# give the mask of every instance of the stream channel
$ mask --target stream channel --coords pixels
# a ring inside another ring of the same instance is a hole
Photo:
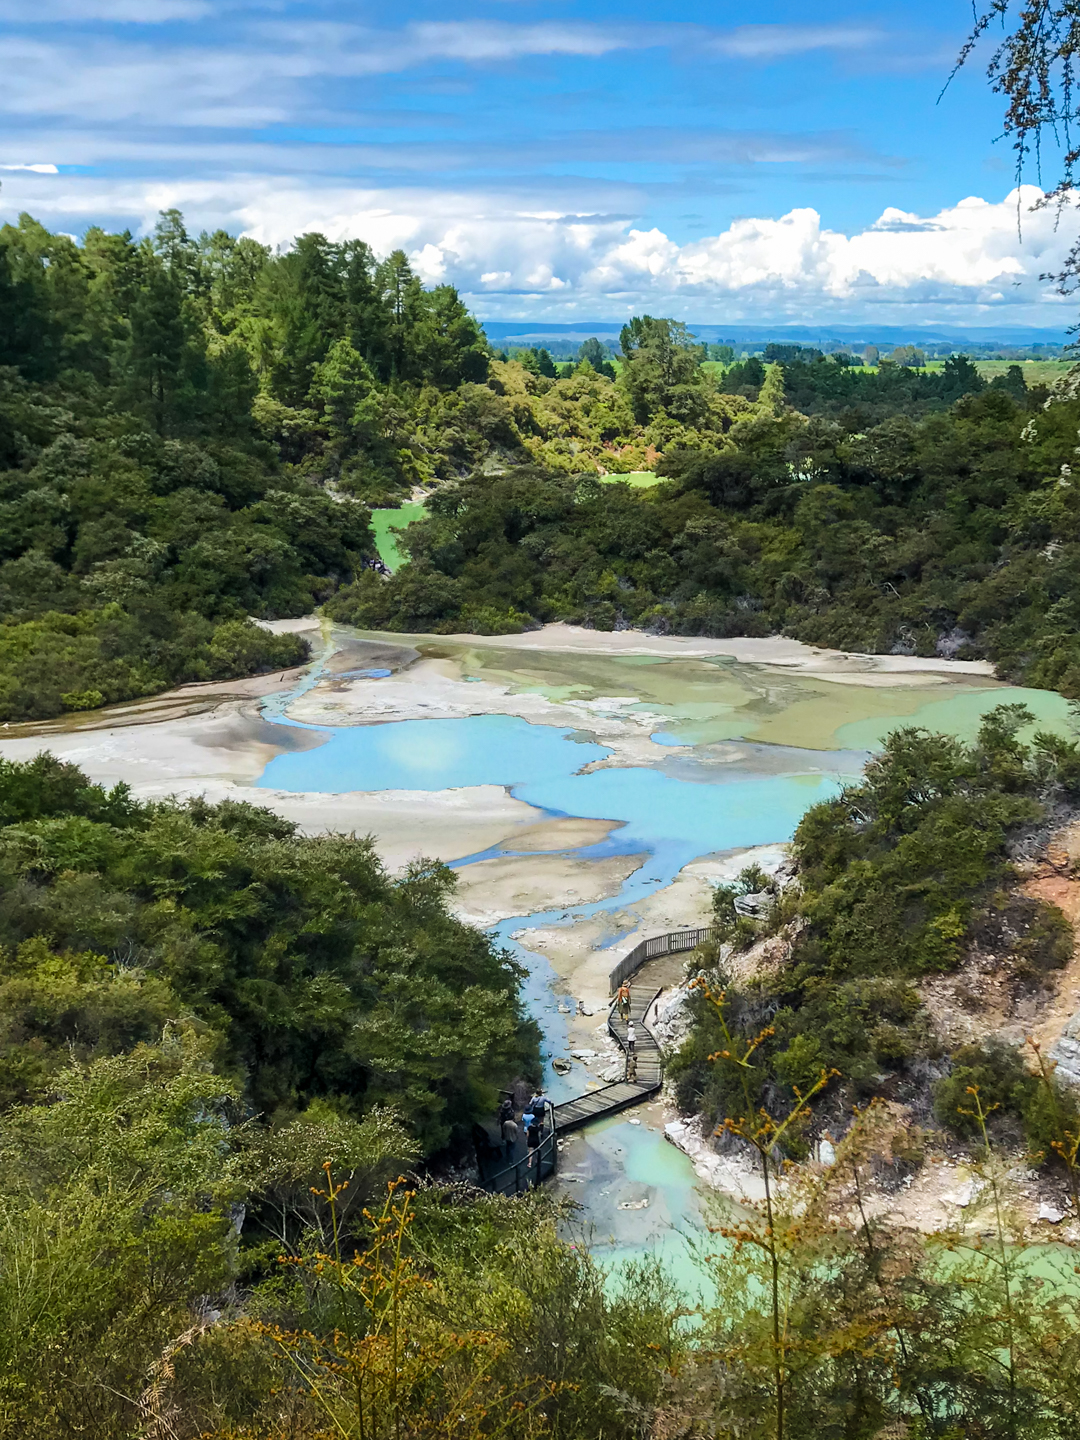
[[[531,936],[589,924],[593,947],[610,949],[612,964],[645,934],[627,926],[626,910],[665,890],[690,863],[789,840],[805,810],[857,776],[876,743],[897,724],[916,723],[971,738],[982,714],[997,702],[1025,700],[1046,724],[1063,726],[1065,706],[1059,697],[986,682],[889,691],[836,684],[823,687],[828,723],[815,725],[797,711],[823,692],[785,680],[784,695],[770,707],[770,724],[780,711],[794,720],[794,734],[805,733],[815,748],[737,738],[754,729],[730,702],[730,685],[777,684],[749,673],[766,667],[713,667],[714,705],[660,693],[659,681],[641,703],[658,719],[650,737],[654,752],[635,762],[581,772],[613,752],[587,730],[537,723],[506,713],[340,725],[311,724],[285,712],[320,679],[317,666],[296,689],[264,702],[265,719],[322,733],[324,740],[312,748],[290,749],[270,760],[256,784],[273,790],[329,794],[382,791],[439,792],[478,785],[499,785],[550,819],[575,817],[621,821],[602,842],[563,853],[584,864],[614,856],[644,856],[644,860],[607,899],[507,917],[489,932],[526,967],[525,1002],[542,1029],[548,1094],[560,1101],[596,1083],[579,1063],[561,1077],[550,1061],[569,1052],[573,993]],[[612,1270],[647,1253],[660,1256],[673,1279],[692,1292],[702,1284],[692,1253],[696,1239],[709,1243],[692,1164],[663,1136],[664,1106],[657,1100],[568,1137],[560,1157],[560,1187],[581,1206],[573,1231]],[[456,869],[517,854],[506,844],[453,859]],[[485,661],[461,652],[461,680],[482,677]],[[624,682],[648,691],[641,661],[623,666]],[[548,695],[565,693],[567,673],[540,675]],[[538,688],[535,660],[528,676],[517,673],[517,683]],[[686,914],[678,924],[705,924],[707,914]],[[366,678],[374,688],[391,672],[373,670]],[[564,673],[571,665],[548,658],[548,667]],[[521,659],[503,656],[499,665],[522,665]],[[598,1011],[588,1025],[601,1026],[605,1015]]]

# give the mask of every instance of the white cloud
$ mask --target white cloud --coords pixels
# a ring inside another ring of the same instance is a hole
[[[1040,193],[1031,186],[996,203],[972,196],[928,218],[888,208],[874,225],[850,235],[824,227],[814,209],[796,209],[779,218],[740,218],[718,235],[679,244],[658,229],[638,230],[623,220],[567,214],[526,214],[503,198],[445,194],[371,192],[367,195],[282,193],[250,196],[240,209],[245,227],[267,242],[281,243],[299,229],[320,226],[337,238],[360,235],[379,249],[406,248],[426,278],[451,281],[465,292],[483,296],[484,310],[514,314],[532,296],[554,317],[560,305],[593,311],[656,306],[699,317],[791,313],[819,313],[917,306],[930,317],[936,310],[1035,309],[1048,311],[1047,323],[1056,323],[1061,301],[1039,276],[1059,267],[1073,237],[1068,224],[1056,226],[1052,211],[1027,212]],[[1022,236],[1017,231],[1018,199],[1023,219]],[[889,228],[900,217],[905,229]]]
[[[885,41],[888,37],[881,29],[862,26],[798,26],[778,25],[743,25],[716,37],[710,47],[721,53],[747,59],[772,59],[826,49],[842,51],[866,50]]]
[[[416,23],[405,30],[399,38],[373,31],[362,37],[373,67],[400,64],[404,59],[413,65],[427,59],[456,59],[474,64],[545,55],[572,55],[596,58],[618,49],[637,48],[650,39],[650,30],[557,21],[522,25],[499,22],[461,21]],[[661,42],[663,30],[658,27],[655,43]]]
[[[864,26],[747,26],[726,30],[692,24],[597,23],[555,20],[525,23],[475,19],[410,23],[394,28],[315,20],[249,20],[223,38],[194,27],[184,44],[160,41],[146,26],[169,20],[201,18],[211,8],[202,0],[44,0],[39,8],[25,0],[0,0],[0,17],[25,22],[0,39],[0,110],[14,116],[73,116],[84,125],[140,119],[171,126],[249,127],[297,119],[296,105],[315,98],[320,81],[400,74],[443,61],[472,67],[538,58],[579,57],[598,60],[618,52],[663,48],[715,65],[718,54],[734,60],[761,61],[817,51],[864,52],[886,58],[895,48],[887,32]],[[43,22],[104,20],[144,22],[136,37],[129,28],[76,37],[67,23],[56,39]]]
[[[0,171],[27,172],[54,175],[58,174],[58,168],[55,164],[41,163],[0,163]]]
[[[301,97],[320,81],[404,72],[435,60],[480,64],[546,56],[601,57],[616,50],[664,43],[668,28],[641,29],[552,22],[528,25],[465,21],[412,24],[393,31],[326,23],[263,25],[242,44],[161,45],[109,37],[74,43],[14,32],[0,38],[0,69],[4,73],[0,111],[13,116],[71,116],[85,126],[146,119],[170,126],[256,127],[296,119]]]
[[[379,253],[402,247],[427,282],[452,282],[488,316],[614,317],[642,308],[700,319],[895,318],[903,312],[930,321],[1008,314],[1009,321],[1057,324],[1072,310],[1039,275],[1059,268],[1075,234],[1066,217],[1057,227],[1053,210],[1029,211],[1040,193],[1031,186],[995,202],[972,196],[927,217],[888,206],[874,223],[850,235],[825,227],[814,209],[795,209],[777,218],[739,218],[717,235],[680,243],[658,229],[638,229],[622,216],[539,209],[522,195],[413,188],[352,188],[249,175],[226,180],[153,183],[11,173],[0,199],[0,219],[26,208],[66,230],[111,215],[114,223],[149,229],[160,209],[178,206],[194,228],[222,226],[280,246],[302,231],[319,228],[333,238],[362,237]],[[1017,234],[1018,204],[1024,230]]]

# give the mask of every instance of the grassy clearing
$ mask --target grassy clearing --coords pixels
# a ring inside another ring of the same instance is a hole
[[[1006,373],[1013,364],[1019,365],[1028,386],[1052,383],[1073,368],[1075,362],[1070,360],[1030,360],[1020,361],[998,360],[977,360],[973,362],[980,375],[989,380]],[[928,373],[940,372],[944,367],[944,362],[935,360],[927,362],[926,369]]]
[[[974,364],[981,375],[988,380],[1007,372],[1012,364],[1019,365],[1029,386],[1053,383],[1072,368],[1076,362],[1069,360],[1031,360],[1021,361],[999,360],[975,360]],[[704,361],[700,368],[719,381],[730,366],[718,361]],[[925,373],[940,373],[944,367],[944,360],[929,360],[925,367]],[[877,366],[863,367],[874,372]]]
[[[602,483],[613,483],[624,482],[634,488],[649,488],[659,483],[661,479],[654,471],[637,471],[624,474],[609,474],[600,477]]]

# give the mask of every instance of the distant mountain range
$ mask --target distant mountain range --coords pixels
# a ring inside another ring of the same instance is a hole
[[[771,341],[822,346],[831,342],[860,347],[870,344],[890,346],[907,343],[938,345],[1021,346],[1068,344],[1072,338],[1065,329],[1010,325],[957,327],[931,324],[898,326],[872,324],[807,326],[779,324],[696,324],[688,321],[688,328],[698,339],[712,343],[731,343],[737,346],[760,345]],[[488,339],[499,344],[542,345],[548,341],[570,341],[594,336],[603,341],[617,341],[623,321],[582,321],[561,324],[547,321],[491,321],[483,322]]]

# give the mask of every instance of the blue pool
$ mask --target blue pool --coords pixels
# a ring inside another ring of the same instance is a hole
[[[574,732],[499,714],[455,719],[418,720],[325,729],[326,742],[312,749],[282,754],[269,763],[257,784],[281,790],[340,793],[352,791],[436,790],[493,784],[508,787],[516,797],[552,815],[607,819],[625,822],[604,848],[624,853],[651,852],[655,861],[648,873],[666,884],[681,867],[699,855],[789,839],[806,808],[837,791],[838,776],[821,772],[821,752],[806,752],[807,771],[796,770],[801,752],[789,752],[793,773],[753,775],[746,767],[715,766],[707,783],[695,783],[655,768],[618,766],[581,774],[582,768],[611,754],[609,749]],[[664,746],[657,745],[658,761],[664,758]]]

